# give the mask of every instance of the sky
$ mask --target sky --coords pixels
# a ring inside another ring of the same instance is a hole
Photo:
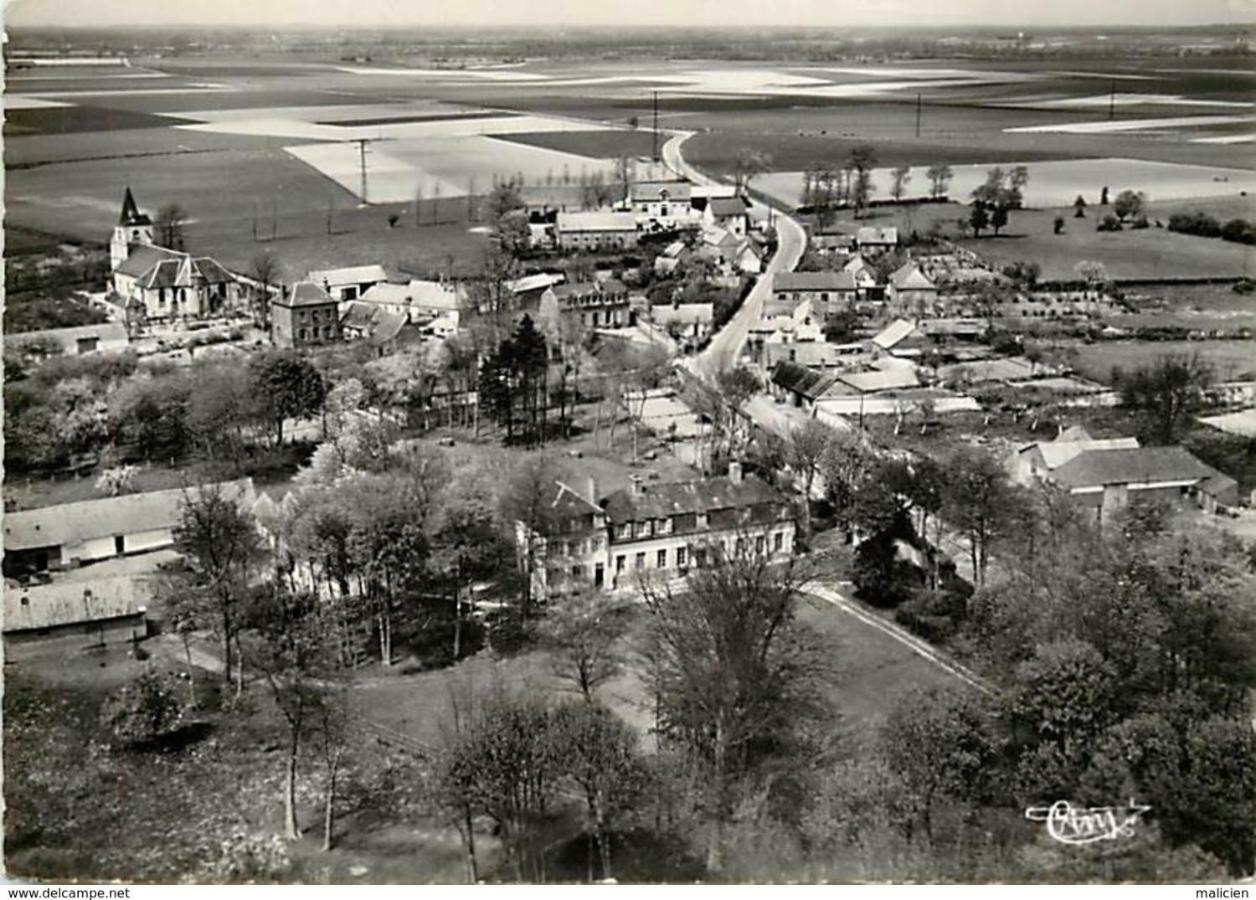
[[[4,17],[10,25],[272,25],[450,26],[535,24],[540,26],[643,25],[678,26],[810,25],[823,26],[912,26],[979,25],[1038,27],[1069,25],[1144,25],[1153,26],[1256,22],[1256,0],[1035,0],[1027,3],[1004,0],[718,0],[635,0],[631,4],[609,0],[212,0],[6,0]]]

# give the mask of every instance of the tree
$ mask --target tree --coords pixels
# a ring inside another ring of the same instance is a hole
[[[1074,218],[1085,218],[1085,211],[1087,204],[1084,197],[1080,194],[1078,194],[1073,204],[1075,211]]]
[[[1143,412],[1148,419],[1150,435],[1155,442],[1167,445],[1175,444],[1194,412],[1203,405],[1206,391],[1214,380],[1214,373],[1210,365],[1198,355],[1166,354],[1127,373],[1118,371],[1117,385],[1125,406]]]
[[[619,815],[631,808],[644,786],[646,774],[637,750],[638,738],[633,730],[603,706],[591,703],[561,705],[557,710],[553,719],[554,743],[564,749],[563,771],[584,797],[588,826],[597,844],[602,880],[613,877],[610,834]]]
[[[492,576],[507,566],[512,549],[504,536],[491,499],[485,488],[486,472],[474,471],[456,476],[440,506],[438,521],[433,538],[431,565],[447,580],[454,596],[454,627],[452,653],[455,662],[461,657],[462,609],[475,582]]]
[[[1058,235],[1064,233],[1065,229],[1065,219],[1061,216],[1056,216],[1053,220],[1053,234]]]
[[[132,681],[110,695],[101,709],[101,722],[109,731],[117,748],[142,748],[154,745],[178,730],[183,723],[183,706],[177,699],[174,686],[154,670],[145,669]]]
[[[1048,743],[1067,761],[1081,761],[1089,745],[1114,719],[1114,704],[1117,699],[1116,675],[1111,666],[1093,646],[1081,640],[1069,639],[1039,646],[1033,658],[1019,665],[1014,672],[1014,688],[1008,700],[1014,723],[1024,728],[1031,741]]]
[[[414,221],[416,229],[422,225],[422,210],[425,193],[422,181],[421,180],[416,183],[414,191]]]
[[[252,646],[250,660],[262,673],[288,729],[288,739],[284,762],[284,833],[289,840],[301,837],[296,807],[296,782],[302,746],[311,730],[322,699],[321,681],[336,665],[334,629],[317,597],[306,593],[290,592],[276,581],[258,591],[249,610],[249,620],[258,639]]]
[[[507,214],[523,209],[525,205],[520,192],[522,186],[511,179],[503,181],[498,181],[485,199],[483,211],[485,220],[496,229]]]
[[[180,251],[185,250],[185,238],[184,227],[188,216],[176,202],[164,205],[160,208],[154,221],[156,241],[160,246],[173,250]]]
[[[978,585],[984,585],[991,545],[1014,523],[1018,496],[998,461],[988,454],[979,450],[961,450],[946,463],[947,479],[943,500],[947,521],[965,537],[969,545],[972,567]]]
[[[270,298],[272,285],[278,285],[283,276],[281,265],[277,256],[269,250],[263,250],[254,256],[250,265],[250,274],[260,287],[260,291],[254,291],[254,322],[264,326],[268,325],[270,318]]]
[[[980,232],[990,225],[990,217],[983,202],[974,202],[970,214],[968,222],[972,229],[975,237],[980,237]]]
[[[633,158],[625,153],[616,158],[613,183],[619,200],[622,201],[628,198],[631,185],[635,177],[635,164]]]
[[[993,208],[990,217],[990,225],[993,229],[995,235],[997,236],[1000,230],[1007,225],[1008,219],[1008,212],[1006,207],[1002,205],[998,205]]]
[[[1027,166],[1021,165],[1013,167],[1009,175],[1009,198],[1011,208],[1022,208],[1024,191],[1030,181],[1030,174]]]
[[[856,171],[853,185],[851,189],[851,201],[855,208],[856,218],[869,205],[874,186],[868,170],[860,169]]]
[[[1113,210],[1122,224],[1127,217],[1137,217],[1144,211],[1146,202],[1146,194],[1128,189],[1120,192],[1113,203]]]
[[[905,193],[907,183],[911,180],[911,166],[903,165],[892,170],[891,175],[892,180],[891,189],[891,196],[896,200],[901,201]]]
[[[276,444],[283,444],[284,424],[286,420],[312,417],[321,410],[326,393],[326,386],[320,374],[309,361],[294,351],[270,351],[250,358],[248,368],[261,418],[273,428]]]
[[[533,577],[538,564],[539,542],[547,532],[548,505],[555,494],[557,473],[552,459],[543,453],[533,453],[519,462],[515,469],[507,478],[504,488],[499,497],[501,520],[530,537],[523,547],[518,548],[518,559],[522,577],[520,603],[520,617],[526,621],[531,612]]]
[[[749,190],[752,181],[766,170],[771,164],[770,157],[763,153],[744,148],[739,148],[734,155],[732,168],[734,187],[737,193],[741,194]]]
[[[468,832],[475,816],[487,816],[493,823],[516,881],[544,881],[543,825],[559,794],[568,757],[567,748],[558,746],[553,711],[534,695],[511,696],[500,692],[479,699],[474,720],[454,738],[453,745],[439,762],[438,781],[447,805],[466,811]]]
[[[1101,262],[1086,260],[1081,260],[1074,267],[1074,271],[1085,283],[1088,291],[1100,291],[1109,283],[1110,279],[1105,265]]]
[[[682,591],[646,583],[641,587],[649,618],[644,643],[646,679],[656,699],[660,737],[685,749],[701,773],[706,790],[703,812],[711,827],[706,864],[713,873],[724,866],[724,837],[733,813],[736,792],[770,756],[780,760],[780,747],[796,738],[815,708],[816,659],[795,616],[801,574],[791,566],[773,567],[766,554],[724,553],[712,546],[715,563],[691,572]]]
[[[953,173],[952,168],[946,164],[934,164],[927,169],[926,174],[931,183],[931,196],[936,200],[946,195]]]
[[[623,664],[622,648],[618,647],[626,626],[621,605],[603,592],[585,589],[577,592],[552,605],[545,626],[545,636],[551,651],[554,674],[574,687],[588,704],[595,704],[597,688],[619,675]]]
[[[897,701],[881,730],[880,737],[883,756],[890,769],[900,777],[928,838],[933,839],[932,813],[937,802],[944,799],[975,807],[986,793],[991,771],[995,766],[999,749],[993,728],[993,717],[980,700],[971,695],[934,687],[912,690]]]
[[[804,522],[809,533],[811,525],[811,503],[814,480],[826,455],[833,432],[830,428],[816,419],[808,419],[805,424],[792,430],[786,441],[785,451],[789,466],[803,481]]]
[[[240,631],[243,626],[251,579],[264,557],[262,542],[252,515],[241,508],[239,498],[222,485],[206,485],[185,492],[178,525],[174,528],[174,549],[183,557],[183,569],[171,571],[170,587],[195,598],[190,605],[199,626],[212,630],[222,643],[224,680],[231,680]],[[242,660],[237,667],[237,693],[243,688]]]
[[[496,233],[498,241],[505,251],[515,256],[530,246],[531,234],[526,211],[519,209],[510,211],[498,219],[496,225]]]

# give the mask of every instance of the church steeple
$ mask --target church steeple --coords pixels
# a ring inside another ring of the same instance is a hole
[[[154,230],[151,218],[146,214],[140,211],[128,186],[125,192],[119,223],[114,229],[110,244],[111,271],[115,271],[129,257],[133,245],[152,245],[154,238]]]
[[[152,225],[150,217],[140,211],[128,185],[125,191],[121,215],[118,224],[125,227]]]

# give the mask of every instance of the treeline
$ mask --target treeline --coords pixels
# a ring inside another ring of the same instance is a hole
[[[1217,238],[1227,241],[1251,245],[1256,243],[1256,225],[1243,218],[1233,218],[1223,224],[1213,216],[1202,212],[1180,213],[1170,216],[1167,227],[1172,231],[1204,237]]]
[[[111,456],[118,460],[179,461],[192,457],[241,467],[257,448],[277,448],[284,443],[284,421],[319,415],[328,388],[322,375],[306,360],[291,352],[274,351],[251,356],[244,366],[235,361],[206,360],[185,367],[157,364],[140,365],[134,353],[78,357],[53,357],[31,368],[27,361],[6,357],[5,409],[6,465],[14,472],[45,473]]]

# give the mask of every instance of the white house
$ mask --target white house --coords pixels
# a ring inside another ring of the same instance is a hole
[[[568,250],[608,250],[633,248],[637,246],[639,235],[637,216],[628,212],[591,211],[587,212],[561,212],[557,214],[556,233],[559,247]]]

